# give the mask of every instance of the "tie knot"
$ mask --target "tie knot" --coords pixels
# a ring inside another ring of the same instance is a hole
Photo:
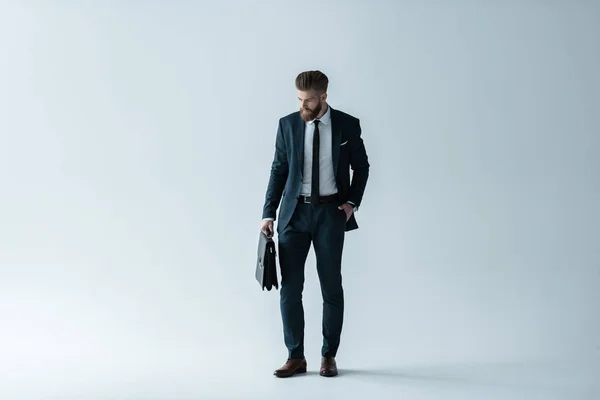
[[[315,125],[318,126],[318,125],[321,121],[317,119],[315,120],[314,121]]]

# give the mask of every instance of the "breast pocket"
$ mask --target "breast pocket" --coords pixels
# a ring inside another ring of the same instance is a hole
[[[340,144],[339,147],[340,160],[344,160],[343,159],[348,157],[349,152],[351,144],[348,139],[342,139]]]

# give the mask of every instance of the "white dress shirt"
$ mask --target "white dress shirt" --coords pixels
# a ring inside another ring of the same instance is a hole
[[[337,187],[334,173],[332,155],[332,137],[331,114],[329,106],[327,106],[327,110],[324,115],[320,118],[319,129],[319,134],[320,138],[319,145],[319,196],[327,196],[337,193]],[[311,196],[313,141],[315,126],[314,120],[305,122],[304,162],[303,169],[303,179],[301,193],[302,196]]]

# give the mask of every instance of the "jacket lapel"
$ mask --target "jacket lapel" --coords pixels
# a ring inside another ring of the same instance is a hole
[[[338,115],[337,111],[330,107],[331,114],[332,134],[332,158],[333,164],[334,174],[337,178],[337,173],[339,161],[340,148],[341,140],[341,122]]]
[[[297,155],[301,173],[302,173],[304,166],[304,154],[305,132],[305,123],[298,111],[298,115],[296,119],[293,131],[294,137],[296,144]]]

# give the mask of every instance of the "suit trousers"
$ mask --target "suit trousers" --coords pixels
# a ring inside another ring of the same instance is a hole
[[[322,325],[323,343],[320,355],[335,357],[339,346],[343,322],[344,302],[341,268],[346,222],[346,213],[338,208],[339,203],[335,202],[315,204],[299,202],[288,225],[278,234],[278,248],[281,274],[280,307],[283,325],[284,342],[288,350],[288,358],[304,358],[304,333],[305,323],[302,299],[305,277],[305,263],[312,242],[315,252],[317,269],[323,302]]]

